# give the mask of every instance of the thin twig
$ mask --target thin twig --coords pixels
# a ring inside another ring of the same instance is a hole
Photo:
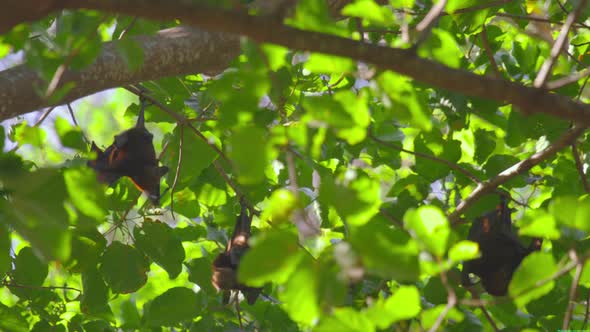
[[[447,0],[439,0],[429,11],[425,16],[416,26],[416,31],[424,33],[429,31],[443,12],[445,7],[447,3]]]
[[[457,297],[455,292],[453,288],[449,284],[446,272],[444,268],[442,268],[442,263],[439,258],[439,264],[441,267],[441,274],[440,272],[441,281],[447,291],[447,304],[441,312],[437,318],[435,322],[429,330],[429,332],[433,332],[437,331],[440,327],[446,316],[447,316],[451,309],[453,309],[457,303]]]
[[[486,308],[482,305],[483,306],[479,306],[479,308],[482,312],[490,324],[492,328],[495,332],[499,332],[499,327],[498,329],[497,325]],[[479,300],[480,298],[478,292],[473,288],[475,287],[466,287],[466,288],[470,293],[471,294],[473,299],[475,299]]]
[[[45,110],[45,111],[35,123],[33,126],[34,127],[39,127],[43,122],[56,107],[57,106],[53,106]]]
[[[493,191],[500,185],[517,176],[529,170],[536,165],[554,155],[577,139],[585,131],[586,127],[582,127],[574,126],[566,131],[561,137],[544,149],[534,154],[530,157],[519,162],[503,171],[493,178],[483,183],[478,184],[476,188],[470,193],[468,197],[459,204],[454,212],[449,215],[449,220],[454,224],[459,220],[462,213],[484,195]]]
[[[549,82],[544,86],[548,89],[552,90],[556,89],[575,83],[581,79],[590,75],[590,67],[589,67],[565,77]]]
[[[477,184],[481,184],[482,183],[474,174],[458,165],[447,160],[436,157],[428,154],[408,150],[396,144],[384,141],[378,138],[369,132],[368,137],[380,144],[402,152],[410,154],[421,158],[430,160],[439,163],[443,164],[454,170],[455,170],[461,173]]]
[[[175,220],[174,209],[174,197],[173,197],[179,176],[179,175],[181,168],[182,159],[183,153],[184,131],[184,126],[180,125],[179,131],[180,131],[178,159],[176,171],[175,175],[171,189],[171,202],[170,204],[171,212],[173,220]]]
[[[580,0],[580,1],[572,12],[568,15],[566,20],[560,31],[559,35],[552,48],[550,54],[550,56],[546,59],[533,83],[533,86],[538,88],[543,87],[546,81],[550,74],[552,69],[568,38],[569,31],[584,7],[585,7],[587,0]]]
[[[562,330],[568,330],[570,322],[572,317],[579,283],[582,273],[584,264],[578,260],[577,254],[574,250],[570,250],[570,256],[574,262],[577,262],[576,269],[572,282],[569,294],[569,299],[566,311],[565,311],[563,324],[562,326]]]
[[[135,24],[138,18],[136,15],[127,26],[122,30],[117,39],[119,40],[123,38],[126,34]]]
[[[82,293],[82,291],[78,289],[70,287],[64,286],[40,286],[26,285],[18,284],[13,281],[9,282],[5,280],[6,281],[3,281],[2,285],[9,288],[13,287],[14,288],[36,289],[63,290],[67,290],[76,291],[80,293]]]
[[[588,290],[586,300],[586,305],[584,319],[582,327],[582,330],[585,330],[586,328],[587,323],[590,316],[590,290]]]
[[[581,178],[582,183],[585,191],[586,193],[590,193],[590,186],[587,179],[586,175],[584,171],[582,162],[581,162],[579,153],[577,148],[577,144],[575,142],[571,144],[572,152],[576,166],[576,167]]]
[[[495,60],[494,55],[490,46],[489,39],[488,41],[487,31],[485,26],[483,26],[481,31],[480,36],[484,50],[490,62],[490,65],[492,70],[497,78],[502,78],[502,75]]]

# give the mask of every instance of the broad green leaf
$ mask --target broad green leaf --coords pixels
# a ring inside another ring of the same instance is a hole
[[[283,304],[284,309],[294,321],[310,324],[320,316],[320,308],[318,302],[318,278],[317,271],[314,269],[313,262],[309,257],[303,257],[300,261],[296,268],[296,272],[291,274],[289,278],[284,285],[284,289],[280,294],[280,299]]]
[[[322,177],[322,182],[320,188],[320,202],[333,206],[342,218],[348,223],[355,225],[360,225],[369,221],[378,211],[380,204],[380,190],[379,183],[375,180],[357,170],[356,178],[354,180],[348,179],[335,179],[326,175]],[[346,175],[350,175],[353,173],[347,173]]]
[[[281,188],[273,192],[270,197],[268,203],[264,209],[261,215],[260,219],[263,221],[270,221],[274,224],[278,223],[287,222],[290,220],[291,215],[293,211],[297,206],[297,199],[295,195],[289,190]]]
[[[22,236],[31,243],[40,255],[47,259],[67,260],[71,252],[69,244],[71,235],[68,229],[68,216],[64,207],[64,202],[66,198],[66,190],[63,176],[56,169],[38,169],[34,172],[19,171],[7,172],[0,172],[0,178],[4,185],[4,190],[10,192],[10,202],[0,199],[0,208],[7,216],[6,221]]]
[[[6,225],[4,223],[0,223],[0,275],[5,275],[11,268],[11,259],[10,255],[11,243],[11,236]]]
[[[200,289],[205,291],[208,294],[215,294],[216,291],[211,282],[212,274],[211,266],[213,262],[206,257],[201,257],[192,260],[186,263],[189,275],[188,280],[198,285]]]
[[[44,129],[39,127],[34,127],[28,126],[26,122],[23,122],[19,124],[12,127],[12,132],[11,137],[14,141],[19,143],[21,145],[30,144],[35,147],[42,147],[45,143],[47,139],[47,135]]]
[[[245,254],[240,263],[240,267],[238,273],[238,279],[247,284],[252,286],[259,287],[264,286],[266,282],[283,283],[288,279],[294,271],[302,257],[303,253],[299,250],[297,236],[293,233],[285,231],[273,231],[258,235],[252,239],[252,248]]]
[[[83,292],[80,301],[80,309],[83,313],[113,321],[113,313],[108,305],[109,295],[109,291],[101,275],[95,267],[94,269],[90,269],[82,273],[82,280]]]
[[[101,258],[100,266],[100,270],[106,283],[111,289],[113,293],[130,293],[135,291],[142,287],[147,282],[147,273],[150,269],[148,260],[143,254],[133,247],[117,242],[113,242],[106,250]]]
[[[320,322],[314,331],[325,332],[337,331],[358,332],[366,332],[375,331],[375,325],[365,313],[357,311],[349,307],[342,308],[337,308],[333,311],[332,315],[322,318]]]
[[[17,332],[25,332],[29,331],[29,324],[23,315],[21,310],[17,307],[9,307],[1,303],[0,304],[0,330],[6,331]]]
[[[146,220],[141,226],[134,229],[135,246],[148,256],[152,260],[166,270],[171,279],[176,278],[182,270],[182,264],[185,258],[185,253],[180,239],[176,237],[172,228],[165,223]]]
[[[106,240],[102,234],[93,227],[85,230],[78,229],[73,234],[71,242],[72,253],[70,260],[69,269],[74,272],[82,272],[96,267],[103,252],[106,247]]]
[[[264,44],[260,46],[265,53],[268,60],[270,70],[276,71],[287,64],[287,55],[289,51],[288,49],[281,46],[276,45],[272,44]]]
[[[15,269],[13,273],[14,281],[18,284],[30,286],[41,286],[48,274],[48,266],[44,263],[33,253],[33,249],[30,247],[24,247],[18,253],[15,260]]]
[[[549,209],[559,224],[582,230],[586,232],[590,231],[590,223],[588,222],[590,219],[590,196],[585,195],[579,198],[569,196],[565,196],[554,198],[551,202]]]
[[[144,317],[148,326],[172,326],[184,321],[189,321],[197,317],[201,311],[202,307],[198,295],[191,289],[183,287],[175,287],[168,290],[151,301]]]
[[[21,298],[28,299],[39,298],[45,290],[37,288],[42,285],[48,274],[48,265],[41,261],[33,251],[32,247],[24,247],[19,252],[16,257],[14,262],[15,268],[12,274],[13,283],[17,285],[23,285],[23,287],[13,287],[9,288],[11,292]]]
[[[84,141],[84,137],[81,130],[72,126],[67,120],[62,117],[57,117],[54,123],[55,129],[59,137],[63,146],[79,150],[80,151],[85,151],[87,146],[87,145]]]
[[[440,315],[443,310],[445,310],[446,304],[441,304],[429,309],[422,311],[421,316],[421,323],[424,328],[428,328],[432,327]],[[453,320],[455,322],[461,322],[465,319],[465,315],[455,307],[448,312],[443,321]]]
[[[437,28],[433,28],[429,39],[421,45],[418,51],[418,54],[423,57],[430,57],[452,68],[458,68],[464,55],[452,34],[444,30]]]
[[[257,127],[242,127],[234,131],[230,141],[230,145],[231,149],[229,155],[235,167],[238,176],[237,178],[240,183],[246,185],[251,185],[258,184],[264,181],[265,177],[264,169],[269,161],[268,142],[265,131]]]
[[[410,78],[396,74],[390,71],[386,71],[377,78],[380,87],[387,95],[389,104],[391,104],[391,113],[394,118],[426,131],[430,131],[432,127],[432,122],[430,116],[430,111],[427,105],[426,98],[413,84]]]
[[[183,134],[182,157],[180,170],[177,182],[176,190],[179,190],[193,183],[204,170],[209,167],[218,156],[213,147],[199,138],[188,128],[181,130],[177,126],[169,138],[169,147],[162,160],[162,164],[166,165],[172,169],[167,173],[167,183],[172,184],[177,173],[172,170],[176,169],[179,159],[179,150],[181,135],[181,131]],[[216,141],[209,132],[201,133],[212,142]]]
[[[420,295],[415,286],[403,286],[395,291],[393,295],[386,299],[380,299],[371,307],[366,312],[366,316],[380,329],[386,329],[397,321],[410,319],[416,317],[420,312],[421,308],[420,299]]]
[[[442,257],[446,251],[450,234],[450,227],[447,219],[440,209],[434,206],[423,206],[416,209],[412,209],[406,212],[404,219],[404,223],[405,227],[414,233],[427,250],[439,257]]]
[[[306,62],[304,68],[312,72],[317,73],[336,74],[353,72],[356,68],[355,62],[352,59],[330,55],[323,54],[319,53],[313,53]]]
[[[104,208],[106,200],[105,201],[104,189],[97,182],[95,173],[89,168],[70,168],[64,171],[64,179],[69,196],[69,198],[77,209],[86,215],[100,222],[104,221],[104,219],[107,213]]]
[[[459,262],[467,260],[476,259],[479,255],[479,248],[478,243],[466,240],[463,240],[453,245],[449,251],[449,258],[454,262]]]
[[[357,144],[366,138],[366,131],[370,121],[369,111],[367,107],[367,100],[368,96],[365,92],[356,95],[351,91],[341,91],[335,93],[331,96],[327,95],[311,96],[306,97],[301,101],[306,113],[302,120],[312,126],[325,125],[334,130],[338,137],[345,140],[352,145]]]
[[[416,281],[419,275],[418,252],[419,252],[417,243],[404,232],[400,230],[394,230],[378,220],[374,220],[364,225],[350,229],[350,240],[353,247],[359,254],[363,262],[363,264],[369,271],[385,278],[391,278],[400,281]]]
[[[493,132],[485,130],[479,129],[474,132],[475,144],[475,160],[480,164],[485,162],[488,157],[494,150],[496,146],[495,136],[496,136]]]
[[[554,216],[543,209],[526,209],[523,216],[518,223],[520,227],[519,230],[519,234],[527,236],[545,238],[554,240],[560,238],[560,232],[556,226],[556,220]]]
[[[515,298],[515,302],[518,307],[522,307],[532,300],[539,298],[551,291],[554,286],[555,282],[552,280],[541,285],[538,282],[548,279],[557,271],[557,266],[551,254],[542,252],[534,252],[524,258],[522,262],[514,273],[508,289],[509,295]]]
[[[385,10],[385,8],[378,5],[372,0],[357,0],[352,3],[346,5],[342,10],[342,14],[346,16],[356,17],[365,19],[373,23],[382,25],[390,22],[393,18],[390,11]]]

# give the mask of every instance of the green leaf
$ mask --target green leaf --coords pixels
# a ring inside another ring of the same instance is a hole
[[[215,294],[216,292],[215,288],[211,285],[212,271],[211,269],[212,263],[207,257],[201,257],[189,261],[186,265],[189,275],[188,280],[196,284],[203,290],[208,294]]]
[[[554,240],[559,239],[561,234],[556,225],[556,220],[554,216],[543,209],[526,209],[524,214],[518,223],[519,227],[519,234],[527,236],[544,238]]]
[[[468,240],[464,240],[454,244],[449,251],[449,258],[454,262],[459,262],[474,259],[479,256],[479,247],[477,243]]]
[[[401,286],[394,294],[385,300],[380,298],[375,304],[366,311],[366,316],[380,329],[386,329],[394,323],[403,320],[407,320],[415,317],[421,312],[420,295],[415,286]]]
[[[551,254],[542,252],[534,252],[524,258],[522,262],[515,272],[509,285],[509,295],[515,298],[515,302],[518,307],[524,307],[528,302],[541,297],[549,292],[553,289],[555,282],[552,280],[541,285],[536,284],[542,280],[549,279],[557,270],[557,266]]]
[[[378,212],[380,204],[380,187],[378,182],[358,170],[354,176],[352,172],[343,174],[351,177],[347,179],[335,179],[327,175],[322,177],[322,182],[320,188],[320,202],[335,207],[341,217],[350,224],[359,225],[366,223]]]
[[[109,291],[101,275],[95,267],[94,269],[90,269],[82,273],[82,280],[83,292],[80,301],[80,309],[83,313],[113,321],[112,320],[114,319],[112,311],[108,304],[109,296]]]
[[[150,269],[148,260],[136,249],[130,246],[117,242],[113,242],[106,250],[101,258],[100,266],[100,270],[106,282],[111,289],[113,293],[130,293],[135,291],[142,287],[147,282],[147,273]]]
[[[6,331],[17,332],[25,332],[30,330],[29,325],[27,321],[23,315],[23,311],[22,311],[17,307],[9,307],[1,303],[0,304],[0,330]]]
[[[79,150],[80,151],[86,151],[87,145],[84,140],[84,137],[81,130],[72,126],[67,120],[62,117],[57,117],[54,123],[55,129],[59,137],[63,146]]]
[[[183,287],[175,287],[168,290],[151,301],[144,318],[148,326],[172,326],[184,321],[188,321],[197,317],[201,310],[201,302],[198,295],[191,289]]]
[[[95,268],[96,267],[103,252],[106,247],[106,239],[96,228],[92,227],[86,230],[77,229],[73,234],[71,243],[72,253],[70,260],[69,269],[74,272],[80,272]]]
[[[4,185],[4,190],[10,193],[10,202],[0,199],[0,208],[7,216],[6,221],[22,236],[31,243],[38,253],[46,259],[55,259],[63,261],[67,260],[71,252],[69,244],[71,235],[68,229],[68,216],[64,207],[66,192],[63,176],[56,169],[40,169],[34,172],[17,171],[0,173],[0,178]]]
[[[302,101],[302,105],[307,112],[302,121],[315,126],[323,124],[328,126],[333,129],[338,137],[346,140],[349,144],[353,145],[358,143],[365,139],[368,126],[370,122],[370,118],[367,103],[368,95],[362,92],[356,96],[352,91],[344,90],[340,90],[331,96],[327,95],[305,97]]]
[[[494,150],[496,146],[495,133],[487,130],[478,129],[474,132],[475,144],[475,157],[474,155],[476,161],[481,164],[485,162],[488,157]]]
[[[238,176],[238,180],[241,184],[248,185],[260,184],[265,178],[264,170],[269,161],[268,142],[265,131],[257,127],[242,127],[235,130],[230,140],[231,149],[229,156],[235,167]]]
[[[238,279],[247,284],[256,287],[262,287],[266,282],[283,283],[288,279],[295,269],[303,254],[298,247],[298,243],[297,236],[293,233],[285,231],[273,231],[257,235],[252,241],[252,248],[245,254],[240,263],[240,267],[238,273]]]
[[[137,40],[128,38],[117,40],[115,44],[117,52],[119,53],[127,65],[128,69],[132,72],[138,70],[143,64],[144,60],[144,56],[143,49]]]
[[[296,268],[296,273],[292,273],[284,285],[284,289],[280,293],[280,300],[284,303],[283,308],[294,321],[301,322],[308,325],[318,318],[320,313],[320,308],[318,304],[318,277],[310,257],[304,256],[300,261]]]
[[[48,266],[44,263],[33,253],[33,249],[30,247],[24,247],[18,253],[15,260],[15,269],[13,273],[14,280],[17,284],[33,286],[41,286],[48,274]]]
[[[104,219],[107,213],[104,208],[106,201],[103,188],[97,182],[95,173],[89,168],[70,168],[64,171],[64,180],[70,199],[76,208],[84,214],[100,222],[104,221]]]
[[[421,45],[418,51],[418,54],[423,57],[430,57],[452,68],[459,68],[461,60],[464,56],[457,42],[452,34],[444,30],[437,28],[433,28],[429,39]]]
[[[412,83],[411,79],[386,70],[377,78],[380,88],[386,93],[393,110],[392,115],[394,118],[426,131],[430,131],[432,127],[431,115],[427,105],[426,98]]]
[[[5,224],[0,223],[0,275],[5,275],[11,268],[11,259],[10,255],[11,243],[11,236]]]
[[[171,279],[176,278],[182,270],[182,264],[185,258],[185,253],[180,239],[176,237],[172,228],[164,223],[158,222],[154,222],[146,220],[139,229],[137,226],[134,230],[135,246],[143,252],[152,260],[166,270]]]
[[[262,213],[260,219],[265,222],[270,221],[274,224],[285,222],[289,222],[291,215],[293,211],[297,206],[297,199],[295,195],[289,190],[281,188],[273,192],[270,197],[267,204]]]
[[[178,165],[179,155],[179,149],[181,134],[183,131],[182,161],[177,183],[176,190],[180,190],[185,187],[193,183],[203,171],[211,165],[218,155],[210,145],[197,137],[187,128],[180,130],[177,126],[169,137],[169,149],[163,158],[162,163],[173,169]],[[169,171],[167,174],[167,183],[172,184],[176,175],[176,171]],[[211,137],[211,133],[206,132],[201,133],[207,138]]]
[[[21,145],[29,144],[35,147],[42,147],[45,143],[47,138],[45,130],[39,127],[32,127],[27,125],[25,121],[21,123],[13,126],[12,131],[11,138],[16,142],[17,142]]]
[[[439,257],[443,256],[447,249],[448,241],[450,234],[450,229],[448,221],[446,217],[440,209],[434,206],[423,206],[416,209],[412,209],[406,212],[404,219],[404,224],[406,228],[413,232],[425,247],[429,251]]]
[[[371,320],[364,313],[356,311],[354,309],[347,307],[342,308],[336,308],[331,315],[322,319],[314,331],[325,332],[337,331],[358,332],[366,332],[375,331],[375,326]]]
[[[356,64],[352,59],[330,55],[323,54],[319,53],[313,53],[304,65],[305,69],[315,73],[337,74],[353,72],[356,68]]]
[[[420,272],[418,261],[418,247],[416,242],[407,235],[404,231],[392,229],[382,222],[375,220],[359,227],[352,227],[350,231],[350,240],[353,247],[360,255],[364,265],[369,271],[377,274],[385,278],[391,278],[400,281],[417,281]]]
[[[357,0],[354,2],[346,5],[342,10],[342,14],[346,16],[356,17],[365,19],[373,23],[382,25],[386,23],[391,20],[391,12],[387,15],[388,11],[384,10],[385,8],[379,6],[372,0]]]
[[[15,268],[12,275],[14,284],[28,286],[31,288],[22,288],[14,287],[10,288],[11,292],[20,297],[29,298],[39,295],[40,291],[34,287],[42,286],[48,274],[48,265],[41,261],[34,253],[32,247],[25,247],[20,250],[15,259]]]
[[[554,198],[549,206],[549,210],[553,215],[558,223],[567,226],[579,229],[589,233],[590,229],[590,223],[587,221],[590,220],[590,196],[586,195],[579,198],[571,196],[565,196]]]

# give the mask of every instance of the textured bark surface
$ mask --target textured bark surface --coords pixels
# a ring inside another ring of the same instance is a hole
[[[116,41],[105,43],[101,52],[93,64],[81,71],[67,70],[60,81],[60,86],[71,82],[75,83],[75,87],[57,104],[63,104],[100,91],[133,83],[170,76],[202,72],[213,73],[222,72],[239,53],[239,37],[222,33],[212,33],[189,27],[178,27],[161,31],[153,36],[129,37],[136,40],[144,51],[144,63],[137,71],[130,71],[122,56],[116,50]],[[0,121],[51,105],[39,95],[35,88],[43,84],[37,73],[23,64],[0,72]]]

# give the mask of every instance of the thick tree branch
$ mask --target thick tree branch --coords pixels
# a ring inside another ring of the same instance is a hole
[[[543,150],[538,152],[503,171],[490,180],[480,184],[472,191],[468,197],[459,204],[454,212],[449,215],[449,219],[453,224],[460,220],[460,217],[467,209],[484,195],[493,191],[499,186],[518,175],[522,174],[541,162],[554,155],[559,151],[570,145],[585,131],[586,127],[575,127],[570,129],[557,140]]]
[[[170,76],[201,72],[216,73],[224,70],[240,51],[239,40],[236,36],[219,33],[212,33],[188,27],[178,27],[160,31],[155,36],[130,37],[138,42],[144,53],[144,63],[137,71],[130,71],[124,59],[116,50],[116,41],[105,43],[102,51],[93,64],[81,71],[66,70],[60,80],[60,86],[72,82],[76,86],[58,103],[63,104],[106,89],[123,86],[133,83]],[[0,120],[4,120],[48,106],[52,105],[41,97],[35,87],[41,87],[43,82],[36,72],[25,65],[21,65],[0,72]]]
[[[590,106],[560,95],[552,94],[542,89],[529,88],[506,80],[476,75],[467,71],[450,68],[434,61],[420,58],[410,50],[397,49],[365,43],[331,35],[297,29],[283,25],[273,17],[248,15],[246,11],[228,10],[206,6],[202,0],[190,3],[182,1],[144,0],[60,0],[54,10],[62,8],[75,9],[92,9],[159,20],[181,19],[183,23],[209,30],[244,35],[258,42],[268,42],[298,50],[306,50],[342,56],[370,63],[384,69],[390,69],[436,87],[460,93],[469,96],[495,100],[502,103],[510,103],[526,114],[543,113],[590,125]],[[34,109],[24,109],[17,112],[12,109],[5,109],[5,113],[25,113]],[[104,88],[130,83],[131,79],[106,86]],[[144,73],[144,77],[135,77],[139,79],[152,79],[151,75]],[[211,41],[206,44],[212,48],[217,45]],[[216,50],[215,54],[219,56],[226,53]],[[187,50],[175,50],[169,53],[182,52]],[[182,68],[176,67],[178,71],[183,72]]]

